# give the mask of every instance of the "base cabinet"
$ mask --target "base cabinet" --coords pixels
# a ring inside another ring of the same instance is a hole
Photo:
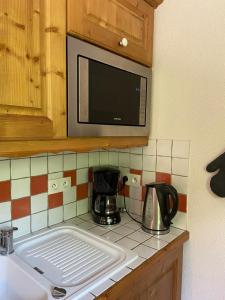
[[[140,266],[125,277],[97,298],[99,300],[180,300],[181,298],[182,265],[183,246],[181,242],[179,246],[175,240],[175,245],[169,245],[152,257],[147,260]]]

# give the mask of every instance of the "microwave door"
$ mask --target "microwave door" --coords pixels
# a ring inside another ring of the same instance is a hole
[[[147,82],[146,78],[94,60],[79,56],[78,62],[79,66],[79,74],[78,78],[79,82],[78,89],[78,106],[79,122],[84,123],[108,125],[141,126],[145,125],[146,90]]]

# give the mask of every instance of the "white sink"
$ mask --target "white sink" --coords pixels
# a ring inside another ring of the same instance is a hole
[[[36,298],[4,298],[8,300],[38,300],[53,299],[51,295],[51,290],[55,287],[65,288],[66,292],[66,296],[61,299],[77,299],[81,296],[90,291],[121,270],[126,266],[135,260],[138,256],[129,250],[110,242],[91,233],[74,226],[63,225],[52,229],[47,229],[42,232],[23,239],[15,243],[15,258],[31,273],[47,292],[47,296],[39,291],[39,295],[35,292]],[[29,283],[25,285],[29,291]],[[24,282],[28,280],[24,278]]]
[[[0,256],[0,299],[3,300],[41,300],[45,300],[49,299],[46,291],[27,273],[13,260],[14,255],[10,256]]]

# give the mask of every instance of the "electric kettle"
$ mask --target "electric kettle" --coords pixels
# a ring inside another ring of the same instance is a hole
[[[176,189],[171,185],[164,183],[152,183],[146,185],[146,192],[143,210],[142,221],[142,229],[145,231],[155,235],[165,234],[169,232],[170,228],[171,221],[177,213],[179,200],[178,199],[178,195]]]

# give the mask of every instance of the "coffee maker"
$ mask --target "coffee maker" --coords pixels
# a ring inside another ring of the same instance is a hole
[[[93,182],[92,205],[92,212],[93,220],[97,223],[103,225],[110,225],[119,223],[121,219],[120,216],[119,209],[117,208],[116,201],[118,189],[118,184],[120,173],[118,169],[111,167],[103,166],[105,167],[97,167],[93,169]]]

